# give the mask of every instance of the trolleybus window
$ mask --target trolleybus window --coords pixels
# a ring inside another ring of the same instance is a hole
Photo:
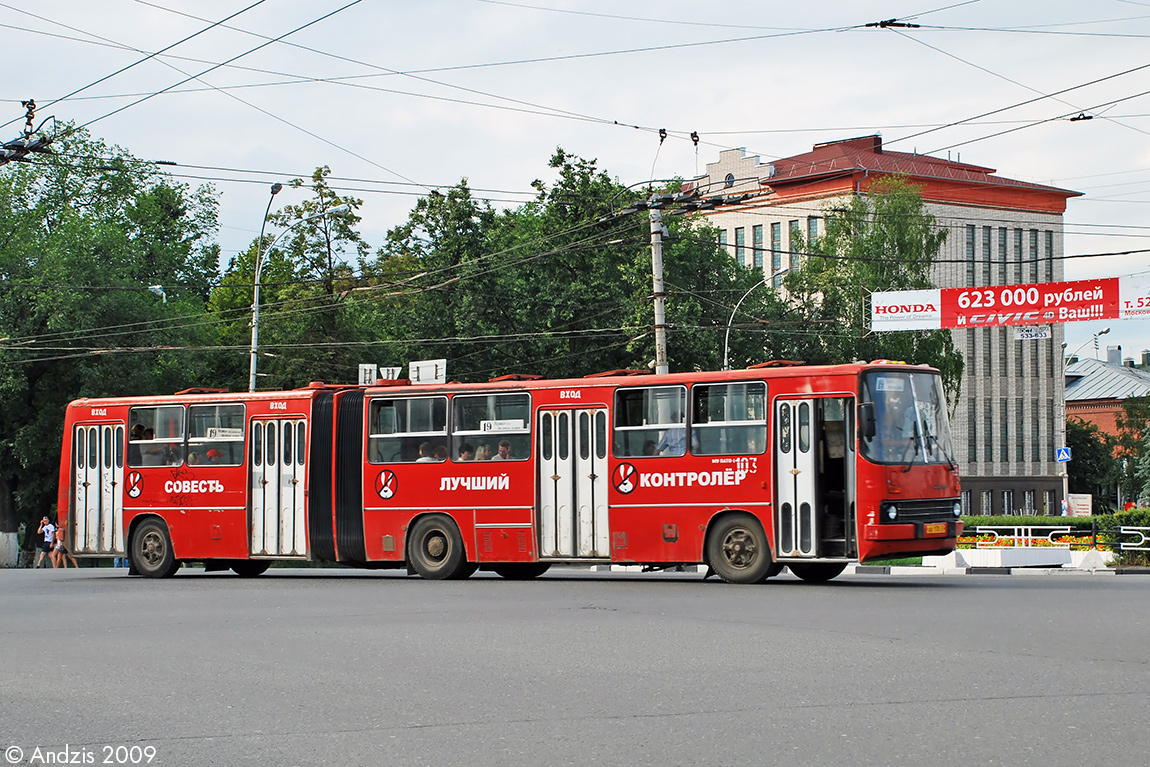
[[[441,462],[446,460],[447,446],[447,397],[427,397],[387,399],[373,399],[369,408],[369,425],[368,458],[372,463],[429,462]]]
[[[174,466],[183,464],[184,417],[184,406],[159,406],[157,407],[136,407],[131,409],[129,419],[132,424],[129,446],[136,449],[129,451],[129,466]]]
[[[860,399],[860,445],[863,456],[874,462],[900,464],[926,463],[956,465],[951,444],[944,396],[940,376],[932,373],[889,371],[869,371],[863,376]]]
[[[455,396],[452,401],[452,459],[456,461],[481,460],[527,460],[531,454],[530,428],[531,416],[530,394],[525,393],[506,393],[502,394]],[[471,447],[470,456],[465,448]]]
[[[618,390],[615,395],[615,412],[614,449],[616,457],[669,456],[683,456],[686,451],[686,388],[682,386],[661,386]]]
[[[187,460],[188,465],[200,464],[237,466],[243,463],[244,451],[244,436],[245,406],[241,404],[222,405],[193,405],[189,407],[189,430]]]
[[[692,389],[692,453],[703,455],[737,455],[760,454],[765,450],[767,431],[766,406],[766,385],[761,382],[695,385]]]

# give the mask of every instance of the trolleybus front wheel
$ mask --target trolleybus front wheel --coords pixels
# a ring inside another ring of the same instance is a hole
[[[133,534],[130,549],[130,559],[133,567],[142,576],[153,578],[164,578],[172,576],[179,568],[179,563],[175,558],[167,528],[162,521],[155,519],[146,519],[140,523]]]
[[[455,579],[469,576],[474,570],[466,560],[462,539],[454,522],[448,517],[438,514],[433,514],[419,519],[412,528],[408,550],[408,561],[413,570],[425,579]]]
[[[761,583],[771,574],[772,558],[762,525],[748,514],[730,514],[720,519],[709,534],[707,544],[707,563],[720,578],[729,583],[746,584]]]
[[[788,567],[795,576],[809,583],[821,583],[833,579],[845,570],[846,563],[840,562],[807,562],[803,563],[788,563]]]
[[[492,570],[504,579],[513,580],[527,580],[539,577],[545,573],[550,567],[550,563],[545,563],[536,562],[532,563],[510,563],[493,566]]]

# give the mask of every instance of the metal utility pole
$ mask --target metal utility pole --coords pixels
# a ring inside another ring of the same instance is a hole
[[[667,355],[667,343],[665,317],[665,293],[663,275],[662,240],[664,229],[660,210],[656,207],[651,207],[649,211],[652,258],[653,299],[655,344],[655,374],[667,374],[669,370]],[[657,202],[653,196],[652,203]]]

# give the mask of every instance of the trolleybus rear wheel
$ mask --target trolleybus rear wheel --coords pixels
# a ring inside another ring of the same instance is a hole
[[[760,583],[769,576],[772,566],[772,559],[765,534],[760,523],[748,514],[731,514],[720,519],[709,533],[706,552],[708,564],[721,579],[729,583],[746,584]]]
[[[466,560],[462,540],[457,528],[451,519],[443,515],[433,514],[419,519],[412,528],[408,551],[408,563],[422,578],[435,580],[457,578],[469,564]]]
[[[795,576],[809,583],[821,583],[833,579],[844,571],[847,563],[839,562],[806,562],[802,563],[788,563],[788,567]]]
[[[550,567],[550,563],[545,563],[535,562],[533,563],[511,563],[498,565],[491,567],[493,571],[504,579],[515,580],[527,580],[539,577],[545,573]]]
[[[175,558],[167,528],[162,521],[155,519],[146,519],[139,524],[133,535],[130,550],[130,559],[135,570],[142,576],[154,578],[164,578],[172,576],[179,568],[179,563]]]
[[[235,560],[231,562],[231,568],[239,577],[255,577],[264,573],[270,566],[270,560]]]

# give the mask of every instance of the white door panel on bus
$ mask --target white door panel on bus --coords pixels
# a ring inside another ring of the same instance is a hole
[[[299,556],[306,552],[304,516],[304,484],[305,468],[303,459],[307,452],[297,445],[297,439],[306,434],[304,421],[276,420],[252,421],[250,432],[251,553],[255,555],[276,556]]]
[[[540,533],[540,552],[542,557],[607,557],[609,537],[607,524],[606,485],[606,410],[579,409],[540,412],[538,427],[539,502],[537,507]]]
[[[815,409],[813,400],[780,400],[776,402],[775,441],[776,474],[777,546],[779,556],[800,557],[812,557],[816,555],[815,530],[817,459],[815,432]]]
[[[76,427],[74,434],[74,455],[73,527],[69,544],[76,554],[110,554],[123,553],[122,506],[122,493],[124,474],[124,457],[123,452],[124,428],[122,424]]]

